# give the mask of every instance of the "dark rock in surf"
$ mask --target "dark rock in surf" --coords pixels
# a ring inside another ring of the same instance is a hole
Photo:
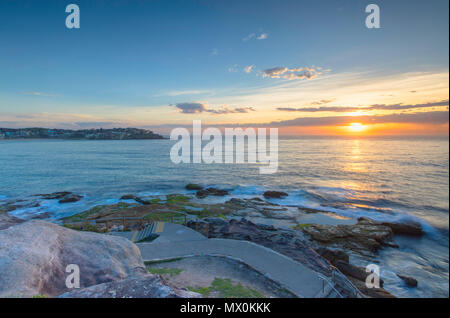
[[[125,194],[127,195],[123,195],[120,199],[121,200],[131,200],[135,199],[135,196],[131,194]]]
[[[396,275],[403,280],[406,284],[407,285],[411,287],[417,287],[418,283],[419,282],[415,279],[411,277],[405,276],[398,274]]]
[[[420,236],[424,234],[424,232],[420,223],[413,221],[403,223],[395,222],[389,223],[391,222],[384,222],[380,224],[387,226],[391,228],[395,234],[414,236]]]
[[[58,201],[60,203],[71,203],[76,202],[82,199],[83,197],[84,196],[74,194],[70,194],[70,195],[65,196]]]
[[[70,192],[65,191],[63,192],[56,192],[48,194],[42,194],[38,196],[40,196],[44,199],[48,200],[61,199],[67,196],[73,194]]]
[[[225,190],[214,188],[206,188],[208,189],[204,189],[197,191],[196,196],[199,198],[204,198],[210,195],[219,196],[224,196],[229,194],[229,192]]]
[[[289,195],[285,192],[277,191],[267,191],[263,194],[266,199],[273,198],[282,198],[287,196]]]
[[[195,184],[189,183],[191,184],[187,184],[186,187],[187,190],[202,190],[203,188],[203,187],[197,184]]]

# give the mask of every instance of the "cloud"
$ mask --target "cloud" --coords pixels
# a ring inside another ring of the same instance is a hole
[[[257,111],[252,107],[240,107],[232,109],[226,106],[222,106],[221,108],[217,109],[212,109],[208,108],[205,104],[195,102],[193,103],[179,103],[174,106],[180,109],[180,113],[187,114],[192,114],[201,113],[205,112],[215,114],[224,114],[243,113],[247,113],[253,111]]]
[[[429,112],[409,113],[382,115],[347,116],[317,117],[302,117],[290,120],[275,121],[265,125],[274,127],[283,126],[329,126],[346,125],[353,122],[358,122],[364,124],[406,123],[425,124],[445,124],[449,122],[449,111],[433,111]]]
[[[310,104],[315,105],[320,105],[327,104],[333,101],[334,100],[326,100],[322,99],[324,100],[316,101],[315,101]]]
[[[246,66],[244,69],[244,72],[248,74],[249,73],[251,73],[254,67],[254,65],[248,65],[250,66]]]
[[[242,41],[246,42],[252,39],[260,40],[264,40],[268,38],[268,34],[266,33],[261,33],[259,34],[255,33],[251,33],[242,39]]]
[[[389,105],[383,104],[375,104],[365,107],[355,107],[339,106],[317,107],[308,107],[298,108],[282,107],[276,109],[280,111],[299,112],[344,112],[361,111],[384,110],[402,110],[423,108],[440,107],[445,106],[449,106],[449,100],[444,100],[439,102],[433,102],[421,104],[408,105],[398,104],[393,104]]]
[[[60,95],[53,94],[49,94],[41,92],[36,91],[34,92],[26,92],[23,94],[28,95],[36,96],[47,97],[55,97]]]
[[[261,33],[260,35],[255,38],[258,40],[264,40],[268,38],[268,34],[266,33]]]
[[[199,103],[179,103],[174,106],[181,110],[180,112],[186,114],[191,114],[200,113],[206,110],[206,108],[203,104]]]
[[[282,78],[290,80],[297,79],[308,79],[306,80],[312,79],[323,73],[319,68],[309,67],[299,67],[290,69],[286,67],[278,66],[279,67],[270,68],[263,71],[263,77],[278,78]]]

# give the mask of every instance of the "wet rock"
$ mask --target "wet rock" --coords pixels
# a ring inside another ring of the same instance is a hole
[[[189,183],[191,184],[187,184],[186,187],[187,190],[202,190],[203,188],[203,187],[197,184],[195,184]]]
[[[131,200],[135,199],[135,196],[131,194],[125,194],[127,195],[123,195],[120,199],[121,200]]]
[[[58,297],[62,298],[200,298],[201,294],[185,290],[177,289],[164,284],[161,278],[156,275],[148,274],[143,274],[127,278],[123,280],[100,284],[81,289],[77,289],[63,294]]]
[[[225,190],[214,188],[206,188],[208,189],[204,189],[197,191],[196,196],[199,198],[204,198],[210,195],[219,196],[224,196],[229,194],[229,192]]]
[[[391,228],[395,234],[405,235],[416,236],[420,236],[424,234],[424,232],[420,223],[413,221],[408,221],[410,222],[400,223],[396,222],[392,223],[386,222],[380,223],[383,225],[387,226]]]
[[[124,279],[132,275],[146,272],[139,250],[135,245],[125,238],[88,232],[81,232],[72,230],[47,222],[32,220],[0,231],[0,297],[11,297],[18,296],[29,297],[39,294],[51,296],[56,296],[68,291],[65,282],[67,276],[66,266],[70,264],[78,264],[80,271],[80,284],[82,288],[90,286]]]
[[[38,196],[40,196],[44,199],[49,200],[60,199],[68,195],[73,194],[70,192],[53,192],[55,193],[47,194],[42,194]]]
[[[58,201],[60,203],[71,203],[76,202],[82,199],[83,197],[84,196],[74,194],[70,194],[65,196]]]
[[[417,287],[418,283],[418,281],[414,278],[398,274],[396,275],[403,280],[408,286],[413,287]]]
[[[263,193],[264,197],[268,199],[271,198],[282,198],[289,195],[285,192],[277,191],[267,191]]]
[[[366,218],[360,218],[356,224],[352,225],[339,225],[335,226],[329,225],[321,225],[313,224],[301,230],[310,235],[312,239],[323,244],[351,250],[362,253],[367,252],[376,253],[382,246],[389,245],[394,246],[392,240],[393,232],[391,228],[387,226]]]

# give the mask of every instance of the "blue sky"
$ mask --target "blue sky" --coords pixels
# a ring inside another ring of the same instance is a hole
[[[291,93],[301,91],[303,86],[309,87],[314,80],[289,81],[282,78],[264,76],[264,70],[276,67],[319,67],[323,77],[333,78],[336,87],[348,83],[348,75],[354,82],[389,79],[406,74],[435,74],[433,83],[439,81],[439,74],[448,74],[448,0],[414,1],[302,1],[298,0],[266,1],[219,1],[215,0],[195,1],[5,1],[0,2],[0,115],[5,123],[16,121],[16,125],[23,126],[25,117],[34,115],[36,123],[66,124],[81,120],[103,122],[111,121],[153,125],[186,121],[187,117],[172,105],[184,103],[200,103],[210,109],[231,109],[248,107],[265,112],[260,118],[285,119],[285,114],[275,117],[267,113],[270,107],[293,106],[293,98],[273,100],[271,106],[257,98],[251,99],[261,91],[289,87]],[[81,28],[69,30],[65,26],[65,6],[70,3],[78,4],[81,11]],[[364,22],[366,17],[365,6],[373,2],[381,8],[381,29],[366,29]],[[415,103],[398,95],[399,100],[366,100],[357,102],[340,98],[348,106],[379,103]],[[320,85],[315,89],[305,88],[306,92],[298,97],[299,102],[310,104],[323,99],[320,94],[312,95],[311,91],[320,91]],[[212,122],[241,121],[234,112],[220,117],[209,114]],[[446,96],[431,96],[433,90],[417,99],[417,103],[445,99]],[[142,114],[153,109],[154,113],[145,119]],[[249,74],[243,70],[252,65]]]

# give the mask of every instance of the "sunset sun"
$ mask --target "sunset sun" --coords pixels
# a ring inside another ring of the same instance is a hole
[[[354,132],[361,132],[366,130],[367,128],[366,126],[360,123],[350,123],[348,127],[349,131]]]

